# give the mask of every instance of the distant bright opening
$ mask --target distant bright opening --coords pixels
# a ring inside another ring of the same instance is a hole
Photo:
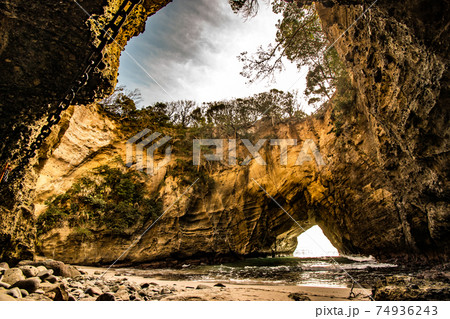
[[[297,248],[294,252],[294,257],[315,257],[336,256],[340,256],[337,250],[331,243],[325,235],[320,227],[316,225],[312,227],[302,234],[297,238],[298,242]]]

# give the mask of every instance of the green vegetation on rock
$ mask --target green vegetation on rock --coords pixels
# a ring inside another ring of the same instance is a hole
[[[103,165],[96,168],[88,174],[80,179],[65,193],[52,198],[47,201],[48,209],[39,216],[37,223],[38,236],[53,229],[66,225],[74,229],[71,238],[78,240],[92,238],[95,231],[100,230],[117,234],[126,234],[130,231],[139,227],[145,222],[155,220],[162,214],[162,201],[155,197],[150,196],[145,189],[145,180],[139,172],[130,170],[123,166],[113,167]]]

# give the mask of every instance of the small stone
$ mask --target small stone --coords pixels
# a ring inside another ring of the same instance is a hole
[[[22,272],[19,268],[12,268],[6,270],[2,279],[2,281],[12,285],[16,282],[25,279],[25,277]]]
[[[105,293],[101,295],[95,300],[98,301],[114,301],[116,300],[114,295],[110,293]]]
[[[102,291],[97,287],[89,287],[85,292],[85,294],[92,295],[90,296],[98,295],[102,295]]]
[[[296,301],[310,301],[311,299],[307,296],[305,294],[297,293],[292,293],[288,295],[288,297]]]
[[[45,295],[55,301],[69,301],[69,295],[65,289],[63,284],[58,285],[55,285],[56,287],[46,292]]]
[[[214,287],[225,288],[226,286],[225,285],[221,283],[218,283],[214,285]]]
[[[94,275],[101,275],[102,273],[100,271],[96,271],[95,270]]]
[[[6,269],[4,270],[10,269],[9,265],[7,264],[9,263],[4,262],[0,262],[0,268]]]
[[[19,269],[21,269],[24,276],[28,278],[29,277],[36,277],[39,272],[39,271],[36,267],[28,265],[24,265],[26,266],[20,266]]]
[[[44,290],[40,289],[38,289],[33,293],[36,294],[44,294],[45,293]]]
[[[162,288],[160,292],[160,294],[171,294],[172,292],[170,289],[166,288]]]
[[[47,270],[48,269],[44,266],[41,265],[36,267],[38,271],[38,272],[42,272]]]
[[[148,283],[143,283],[143,285],[142,283],[140,287],[143,289],[147,288],[151,285]]]
[[[129,301],[130,299],[129,294],[126,290],[122,289],[121,289],[115,293],[115,297],[116,297],[122,300],[123,301]]]
[[[47,277],[46,276],[45,280],[51,283],[56,283],[58,280],[56,276],[52,275],[51,275]]]
[[[198,284],[200,285],[197,285],[196,289],[206,289],[210,288],[210,286],[202,284]]]
[[[6,293],[11,296],[15,298],[22,298],[22,295],[19,288],[15,287],[10,289],[6,292]]]
[[[38,289],[40,288],[40,279],[37,277],[33,277],[31,278],[30,278],[18,281],[13,285],[10,287],[18,287],[18,288],[27,290],[29,293],[33,293],[34,292]]]
[[[38,272],[37,277],[42,278],[40,279],[44,280],[48,277],[52,275],[54,271],[51,269],[47,270],[48,269]]]
[[[29,295],[28,291],[24,289],[20,289],[20,291],[22,295],[22,297],[27,297]]]

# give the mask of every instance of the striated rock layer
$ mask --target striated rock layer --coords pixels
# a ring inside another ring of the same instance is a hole
[[[137,239],[137,243],[124,257],[124,261],[141,262],[171,258],[196,258],[292,252],[296,244],[295,237],[311,225],[318,224],[341,253],[371,254],[381,259],[395,258],[414,261],[447,260],[449,252],[449,176],[448,39],[448,2],[408,0],[401,8],[382,0],[360,17],[368,6],[365,1],[353,1],[348,5],[334,5],[336,0],[317,5],[324,29],[348,68],[356,92],[356,101],[349,107],[339,107],[336,102],[320,116],[312,117],[301,123],[290,121],[270,130],[262,122],[255,132],[263,137],[273,134],[280,138],[297,138],[300,145],[289,150],[295,154],[300,152],[303,140],[312,139],[319,148],[326,165],[318,167],[313,160],[295,167],[295,155],[285,167],[278,164],[279,149],[261,150],[268,166],[260,166],[253,161],[247,167],[233,167],[212,173],[213,184],[195,184],[142,239],[137,236],[149,225],[139,225],[127,236],[105,236],[99,228],[94,234],[94,239],[75,245],[69,239],[71,228],[55,229],[40,238],[42,252],[47,256],[73,263],[111,263]],[[62,132],[54,134],[46,149],[39,183],[39,201],[69,187],[72,181],[84,171],[117,154],[124,155],[124,143],[113,122],[96,114],[96,110],[77,107],[62,125]],[[25,228],[32,227],[32,213],[22,206],[29,219],[16,214],[22,199],[14,195],[3,205],[15,214],[4,213],[3,242],[8,244],[8,254],[24,244],[28,252],[32,247],[32,234],[24,239]],[[165,210],[188,188],[162,170],[147,184],[163,201]],[[2,120],[2,134],[19,144],[19,137],[3,129],[9,123]],[[297,226],[257,184],[259,184],[298,222]],[[114,77],[102,88],[109,89],[114,81],[116,70],[114,62],[108,70]],[[24,192],[34,185],[32,177],[28,177]],[[43,114],[37,106],[33,119],[39,119]],[[89,97],[93,96],[94,89],[88,86]],[[15,143],[7,143],[11,149],[18,149]],[[44,92],[39,92],[41,98],[51,96]],[[111,53],[117,60],[119,50]],[[9,88],[12,96],[20,93]],[[93,79],[95,85],[106,82]],[[95,8],[94,1],[85,1]],[[7,47],[2,55],[12,51]]]

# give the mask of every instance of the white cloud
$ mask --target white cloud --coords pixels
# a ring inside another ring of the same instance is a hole
[[[145,106],[160,101],[166,101],[184,99],[191,99],[200,103],[236,97],[245,97],[274,88],[286,91],[296,89],[302,94],[305,85],[304,74],[299,82],[300,73],[292,63],[285,63],[287,69],[276,76],[276,83],[261,82],[250,85],[245,84],[246,80],[239,74],[243,65],[236,58],[242,51],[255,52],[260,45],[265,46],[274,40],[276,30],[275,25],[279,17],[273,14],[270,7],[262,3],[258,15],[254,18],[246,21],[232,12],[227,0],[176,0],[148,19],[145,33],[131,40],[125,51],[137,60],[144,68],[164,89],[160,88],[145,72],[141,70],[127,54],[122,54],[119,72],[119,84],[125,85],[130,89],[139,88],[143,95]]]

